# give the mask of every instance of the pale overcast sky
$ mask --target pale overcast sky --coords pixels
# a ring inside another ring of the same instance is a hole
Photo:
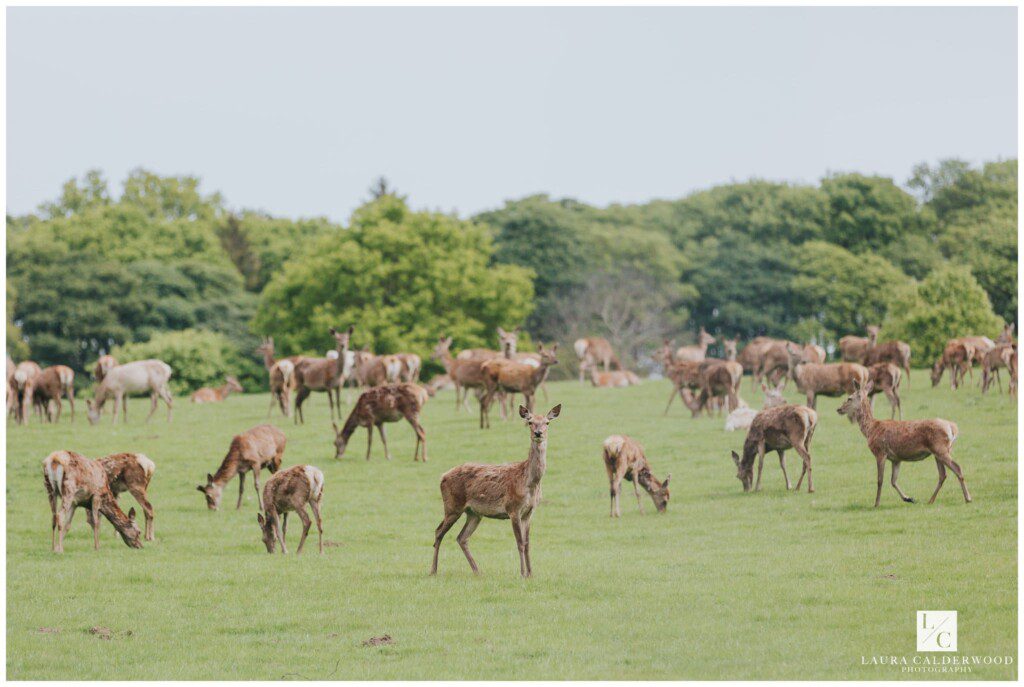
[[[347,218],[376,176],[384,174],[418,207],[456,210],[463,215],[500,205],[504,200],[542,191],[598,204],[676,197],[719,183],[753,177],[814,183],[828,171],[853,170],[906,179],[913,164],[956,155],[975,162],[1017,156],[1016,8],[657,8],[489,8],[147,9],[9,8],[7,14],[7,212],[21,214],[56,196],[64,179],[98,167],[115,183],[136,165],[164,174],[198,174],[206,191],[221,190],[231,207],[261,209],[278,215]]]

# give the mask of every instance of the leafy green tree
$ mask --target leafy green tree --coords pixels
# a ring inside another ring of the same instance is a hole
[[[17,291],[9,279],[6,285],[6,342],[8,355],[19,361],[29,355],[29,348],[22,335],[21,327],[15,323],[14,317],[17,298]]]
[[[828,218],[824,239],[857,253],[880,250],[907,234],[927,234],[934,223],[932,217],[919,214],[914,198],[899,188],[888,178],[855,174],[827,176],[820,185],[828,199]]]
[[[40,208],[44,215],[50,218],[63,217],[81,213],[88,209],[110,205],[111,200],[107,183],[99,170],[89,170],[80,182],[73,177],[64,184],[60,198],[55,202],[43,204]]]
[[[316,240],[303,253],[289,260],[263,291],[253,325],[255,332],[274,336],[280,352],[320,353],[331,345],[329,327],[356,325],[355,346],[369,345],[379,351],[411,351],[427,357],[441,332],[454,337],[460,347],[492,345],[496,326],[511,327],[521,323],[533,308],[533,291],[530,271],[514,265],[490,265],[494,252],[488,228],[443,214],[411,211],[404,202],[393,196],[384,196],[357,209],[348,230]]]
[[[260,292],[288,259],[317,238],[339,232],[341,228],[322,218],[293,220],[285,218],[276,218],[256,213],[249,212],[230,217],[216,229],[222,246],[236,268],[243,276],[247,290]]]

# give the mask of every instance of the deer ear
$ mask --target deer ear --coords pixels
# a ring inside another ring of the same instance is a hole
[[[195,490],[205,493],[205,487],[202,485],[197,485]]]
[[[337,334],[337,330],[333,327],[331,327],[330,326],[329,331],[332,335],[336,335]]]
[[[869,380],[862,388],[865,394],[866,393],[870,393],[873,389],[874,385],[873,381]]]
[[[516,326],[513,331],[513,333],[519,333],[521,330],[521,324],[520,326]]]
[[[559,346],[558,342],[556,342],[552,345],[551,350],[552,352],[556,352],[557,351]]]
[[[208,483],[212,483],[214,479],[212,475],[209,473],[208,472],[207,477]]]
[[[350,325],[347,331],[347,333],[351,336],[354,332],[354,325]]]
[[[525,406],[521,405],[519,407],[519,413],[520,417],[526,419],[529,415],[529,413]]]
[[[662,488],[666,488],[669,484],[671,478],[671,474],[668,474],[662,484]]]
[[[561,408],[561,404],[559,404],[554,407],[548,412],[547,417],[550,420],[556,418],[560,415]]]
[[[136,511],[134,507],[132,507],[129,512],[128,515],[129,520],[135,520],[136,516]]]
[[[506,336],[506,332],[501,326],[497,327],[497,333],[502,337]]]
[[[739,466],[740,462],[740,458],[738,454],[734,451],[731,451],[731,456],[734,463],[738,466]]]
[[[261,527],[265,525],[265,521],[264,517],[262,513],[258,513],[257,516],[257,521],[258,523]]]

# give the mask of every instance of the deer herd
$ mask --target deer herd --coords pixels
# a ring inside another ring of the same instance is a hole
[[[342,459],[357,428],[367,429],[367,461],[371,458],[374,429],[379,433],[386,460],[391,460],[384,424],[404,419],[416,434],[413,460],[427,462],[427,437],[419,416],[429,398],[444,389],[453,390],[456,410],[467,410],[470,390],[479,402],[479,427],[488,429],[495,401],[502,419],[512,416],[516,394],[523,396],[517,412],[529,431],[529,451],[525,461],[498,465],[467,462],[444,473],[439,483],[445,517],[436,528],[431,574],[436,574],[441,543],[448,530],[465,514],[466,521],[456,539],[474,573],[480,572],[467,543],[483,518],[510,520],[524,578],[531,576],[530,530],[546,469],[548,425],[561,414],[561,403],[543,415],[533,412],[538,391],[547,397],[545,381],[558,360],[558,344],[539,345],[537,352],[518,352],[520,329],[497,329],[498,350],[471,348],[452,354],[453,337],[439,336],[432,355],[446,372],[420,385],[421,358],[413,353],[375,355],[367,348],[352,350],[353,326],[329,330],[336,346],[324,357],[294,356],[276,359],[273,338],[265,338],[256,352],[263,357],[270,388],[269,416],[275,405],[296,423],[304,423],[303,403],[315,392],[326,392],[337,460]],[[730,453],[744,492],[760,491],[765,453],[776,451],[787,490],[793,489],[784,455],[791,448],[802,460],[796,488],[814,492],[811,443],[818,425],[817,398],[846,397],[836,412],[858,425],[877,464],[876,508],[880,503],[886,461],[891,462],[891,485],[903,501],[914,502],[897,484],[901,463],[935,457],[939,480],[929,502],[934,502],[950,469],[958,479],[966,502],[972,501],[961,466],[950,455],[960,431],[955,423],[942,419],[904,420],[899,392],[904,376],[910,385],[910,346],[900,341],[879,342],[880,327],[867,326],[866,337],[846,336],[837,341],[838,362],[828,362],[822,346],[756,336],[740,350],[738,338],[721,340],[722,359],[707,355],[716,338],[701,327],[695,344],[680,346],[668,339],[652,356],[672,385],[666,415],[677,395],[694,416],[726,413],[726,431],[747,430],[741,453]],[[102,515],[130,548],[154,539],[154,511],[147,494],[156,464],[142,453],[118,453],[94,460],[62,449],[43,460],[44,483],[51,508],[52,550],[60,553],[75,508],[85,508],[97,549]],[[251,473],[258,506],[257,522],[267,551],[286,553],[287,514],[294,512],[304,525],[296,553],[300,553],[314,521],[322,554],[324,472],[310,464],[281,468],[287,440],[279,428],[263,423],[235,436],[218,468],[196,487],[210,510],[218,510],[226,485],[237,476],[239,488],[236,510],[243,507],[246,474]],[[127,422],[127,396],[148,393],[152,402],[147,422],[162,399],[172,420],[171,366],[155,359],[122,363],[104,354],[92,369],[97,386],[86,407],[89,422],[96,425],[108,400],[113,421]],[[1009,324],[995,342],[987,337],[965,336],[950,339],[930,371],[934,387],[948,370],[951,388],[957,390],[981,366],[981,392],[1003,387],[1001,371],[1008,377],[1008,393],[1017,396],[1017,347]],[[27,424],[33,412],[44,421],[58,422],[65,397],[74,419],[74,370],[61,364],[43,368],[29,360],[15,365],[8,355],[8,416],[18,424]],[[602,458],[609,482],[612,517],[621,517],[619,498],[623,479],[631,482],[642,514],[644,489],[660,514],[668,509],[670,476],[659,482],[641,444],[632,437],[613,433],[602,442]],[[640,384],[639,376],[624,367],[607,338],[591,337],[574,341],[580,384],[588,377],[594,387],[615,388]],[[193,403],[219,402],[244,389],[236,377],[226,376],[224,386],[200,388],[190,396]],[[744,372],[764,394],[763,408],[754,410],[740,396]],[[135,524],[135,508],[124,514],[117,497],[128,490],[145,514],[144,533]],[[341,390],[350,385],[363,389],[343,424]],[[892,420],[874,418],[873,397],[881,392],[888,398]],[[782,393],[790,380],[807,405],[787,404]],[[271,475],[260,490],[260,475],[265,467]]]

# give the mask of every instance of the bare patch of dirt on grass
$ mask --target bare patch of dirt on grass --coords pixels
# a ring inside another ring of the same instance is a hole
[[[371,638],[362,642],[362,646],[368,646],[372,647],[395,644],[395,640],[388,634],[383,634],[385,635],[371,637]]]

